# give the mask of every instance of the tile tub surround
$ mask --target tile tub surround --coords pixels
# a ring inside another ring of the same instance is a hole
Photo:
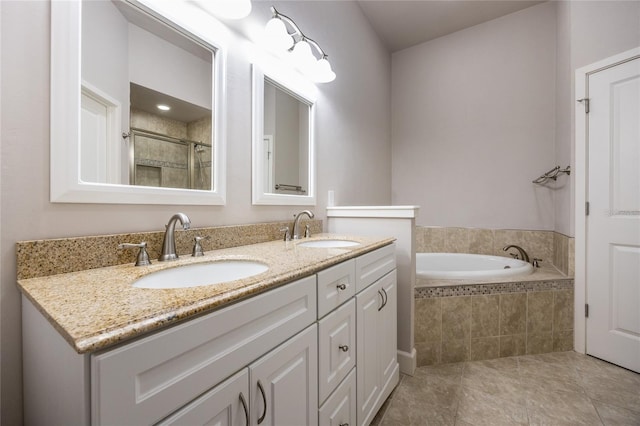
[[[563,279],[555,281],[536,281],[505,283],[477,284],[417,288],[415,298],[415,317],[414,334],[419,366],[474,360],[481,360],[520,355],[573,350],[573,279]]]
[[[518,245],[526,250],[531,259],[536,258],[543,259],[542,265],[553,265],[566,275],[573,276],[574,239],[552,231],[507,230],[494,229],[416,226],[416,252],[439,252],[479,254],[503,256],[510,256],[501,249],[508,244]]]
[[[18,285],[23,294],[30,300],[78,353],[92,352],[177,322],[195,315],[206,313],[230,303],[312,274],[327,267],[387,245],[393,242],[393,237],[387,239],[325,234],[319,234],[312,239],[345,239],[360,242],[359,246],[336,249],[298,247],[295,242],[274,241],[210,251],[203,257],[184,256],[175,262],[155,262],[150,266],[136,267],[132,263],[36,278],[18,280]],[[226,259],[246,259],[267,263],[269,271],[248,278],[215,285],[181,289],[139,289],[131,286],[136,279],[149,273],[186,264],[204,263]]]
[[[145,240],[148,245],[147,249],[152,263],[156,262],[161,250],[165,231],[133,233],[17,242],[16,246],[17,256],[17,279],[32,278],[132,263],[136,262],[137,250],[118,250],[118,245],[122,243],[139,243]],[[191,255],[195,236],[206,237],[201,243],[205,252],[214,250],[277,240],[283,238],[282,228],[293,225],[291,221],[202,228],[195,228],[185,231],[176,226],[176,251],[182,257]],[[322,220],[302,221],[310,225],[312,236],[322,233]]]
[[[402,376],[400,383],[379,414],[378,426],[415,426],[429,424],[465,426],[474,425],[640,425],[640,375],[589,356],[569,351],[548,354],[520,356],[486,361],[474,361],[417,368],[414,376]]]

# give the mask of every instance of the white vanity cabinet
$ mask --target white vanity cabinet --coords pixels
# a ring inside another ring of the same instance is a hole
[[[394,245],[389,245],[322,270],[313,275],[272,289],[209,313],[91,354],[77,354],[27,297],[23,296],[23,374],[26,425],[153,425],[201,424],[274,426],[361,425],[369,424],[398,381],[398,366],[396,358],[396,285]]]

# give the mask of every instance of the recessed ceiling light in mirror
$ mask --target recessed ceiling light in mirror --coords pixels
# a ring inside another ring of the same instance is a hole
[[[172,108],[167,105],[162,104],[158,104],[157,107],[159,110],[163,111],[167,111],[172,110],[170,109]]]

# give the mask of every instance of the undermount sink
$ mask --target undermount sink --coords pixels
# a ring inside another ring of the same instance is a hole
[[[151,273],[137,280],[133,283],[133,287],[140,288],[166,289],[186,288],[213,285],[250,277],[259,274],[268,270],[268,266],[259,262],[247,260],[224,260],[210,263],[191,264],[163,270]]]
[[[351,247],[356,246],[361,244],[355,241],[343,240],[316,240],[312,241],[301,242],[297,245],[303,247],[320,248],[340,248]]]

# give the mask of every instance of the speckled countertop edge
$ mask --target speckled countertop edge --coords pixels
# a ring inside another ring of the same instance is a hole
[[[185,256],[174,262],[153,262],[151,266],[137,267],[129,264],[29,279],[18,280],[18,286],[22,292],[50,322],[79,354],[97,351],[200,314],[204,314],[223,307],[231,303],[313,274],[320,270],[392,243],[395,238],[373,238],[354,236],[319,234],[310,240],[329,239],[351,240],[358,242],[358,246],[342,248],[308,248],[298,246],[298,242],[275,241],[210,251],[203,257],[194,258]],[[263,262],[269,266],[269,271],[247,278],[216,285],[177,289],[142,289],[131,286],[135,280],[150,273],[187,264],[206,263],[228,259],[243,259]]]

